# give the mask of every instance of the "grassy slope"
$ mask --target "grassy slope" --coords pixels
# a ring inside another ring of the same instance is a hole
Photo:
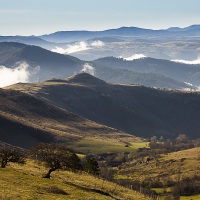
[[[135,192],[116,185],[112,183],[93,177],[84,173],[80,174],[76,174],[71,172],[64,171],[59,171],[52,173],[52,179],[45,179],[41,178],[43,174],[48,170],[41,166],[40,167],[32,161],[28,161],[28,163],[24,166],[19,166],[14,164],[10,164],[6,169],[0,169],[1,178],[0,181],[0,199],[5,200],[11,199],[20,200],[39,200],[48,199],[65,200],[63,199],[72,200],[101,200],[122,199],[129,199],[148,200],[148,198],[140,194]],[[63,191],[68,194],[56,194],[55,193],[52,187],[56,187]],[[97,190],[111,194],[107,196],[103,194],[100,194]]]
[[[156,161],[154,160],[150,161],[149,164],[144,163],[135,165],[136,164],[130,163],[129,163],[123,167],[121,171],[119,171],[119,175],[118,178],[124,178],[128,176],[129,178],[134,179],[138,179],[143,180],[148,177],[165,179],[170,178],[175,179],[178,171],[180,168],[181,177],[190,177],[198,173],[200,169],[200,147],[196,147],[198,148],[194,148],[177,152],[162,155],[160,156],[162,157],[158,158],[159,162],[159,166],[156,166]],[[170,165],[170,160],[174,160],[173,161]]]
[[[174,137],[182,133],[184,133],[193,138],[199,138],[199,133],[200,125],[199,121],[200,115],[198,111],[200,108],[200,93],[175,91],[158,90],[141,86],[131,85],[125,85],[109,84],[88,74],[83,73],[74,76],[65,80],[50,80],[42,83],[24,84],[19,84],[6,88],[10,88],[28,93],[49,101],[53,104],[60,107],[71,111],[94,121],[134,135],[145,137],[150,137],[154,135],[166,137]]]
[[[107,153],[112,152],[131,152],[137,150],[135,149],[146,147],[147,142],[134,142],[130,145],[127,147],[123,144],[116,143],[107,141],[88,138],[84,138],[83,140],[80,140],[76,142],[69,146],[70,147],[77,151],[79,151],[87,154],[88,153],[97,154],[107,152]]]
[[[148,165],[146,163],[134,165],[130,163],[123,167],[118,173],[118,174],[117,178],[122,179],[127,179],[140,180],[142,181],[148,178],[152,178],[152,180],[157,179],[155,178],[160,178],[160,180],[164,182],[168,179],[177,180],[179,175],[178,174],[180,169],[180,176],[181,178],[192,177],[195,175],[199,175],[200,169],[200,147],[196,147],[198,148],[194,148],[177,152],[170,153],[165,155],[161,155],[159,159],[160,164],[156,168],[156,164],[155,160],[150,161]],[[189,199],[193,199],[193,197],[183,197],[184,200]],[[194,196],[194,200],[198,199],[200,197],[198,196]],[[155,190],[158,191],[163,190],[163,189],[156,188]],[[170,160],[174,160],[173,161],[170,165]]]

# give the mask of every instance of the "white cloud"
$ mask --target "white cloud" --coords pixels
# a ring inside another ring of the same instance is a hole
[[[8,68],[4,66],[0,66],[0,88],[3,87],[4,87],[21,82],[24,83],[30,82],[30,77],[33,76],[37,75],[40,69],[39,66],[35,68],[31,69],[27,63],[25,62],[18,62],[15,67],[9,68]]]
[[[200,64],[200,57],[196,58],[198,59],[192,61],[184,60],[171,60],[171,61],[180,63],[189,64]]]
[[[130,61],[143,58],[147,57],[143,54],[135,54],[129,57],[123,57],[123,59],[126,59],[124,60]]]
[[[193,84],[187,82],[183,82],[189,86],[193,86]]]
[[[91,46],[97,47],[101,47],[105,45],[102,41],[98,40],[93,42],[92,41]]]
[[[55,48],[51,50],[54,52],[64,54],[70,54],[82,51],[84,51],[97,47],[101,47],[105,45],[102,41],[98,40],[90,43],[83,41],[72,44],[66,46],[66,48],[59,47],[55,47]]]
[[[93,67],[87,63],[83,66],[83,70],[82,68],[81,72],[85,72],[90,74],[94,76],[95,72],[95,71],[94,67]]]

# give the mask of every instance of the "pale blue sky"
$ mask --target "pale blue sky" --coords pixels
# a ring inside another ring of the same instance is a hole
[[[159,29],[175,26],[183,27],[194,24],[200,24],[200,0],[0,0],[0,35],[30,35],[35,34],[35,35],[64,30],[100,30],[125,26],[134,26],[146,28]]]

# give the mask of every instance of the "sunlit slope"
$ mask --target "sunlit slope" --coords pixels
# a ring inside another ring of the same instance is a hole
[[[1,177],[0,182],[0,199],[4,199],[27,200],[27,199],[34,200],[36,199],[41,200],[45,199],[54,200],[52,199],[61,200],[84,200],[88,199],[103,200],[110,200],[114,199],[125,200],[149,200],[149,198],[145,197],[141,194],[114,184],[110,182],[94,177],[84,173],[75,173],[64,171],[59,171],[52,173],[52,179],[45,179],[41,177],[48,170],[29,160],[25,166],[9,165],[7,168],[3,169],[0,168]]]

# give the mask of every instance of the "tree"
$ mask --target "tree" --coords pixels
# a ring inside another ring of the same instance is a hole
[[[67,170],[71,169],[72,170],[76,170],[80,169],[81,165],[80,164],[80,160],[76,154],[70,150],[65,146],[60,144],[39,144],[31,150],[31,153],[36,159],[45,163],[45,166],[50,168],[46,175],[45,174],[44,178],[50,178],[52,172],[58,170],[58,169]]]
[[[179,137],[176,138],[176,143],[178,144],[183,143],[187,143],[188,142],[188,138],[185,134],[181,134],[177,136]]]
[[[87,158],[84,166],[84,171],[85,171],[91,174],[95,175],[99,175],[99,171],[100,171],[98,163],[95,158],[91,157],[93,158]]]
[[[10,146],[1,146],[0,149],[0,159],[1,167],[4,168],[5,168],[8,163],[11,162],[21,164],[25,164],[25,157],[24,153],[20,149]]]

